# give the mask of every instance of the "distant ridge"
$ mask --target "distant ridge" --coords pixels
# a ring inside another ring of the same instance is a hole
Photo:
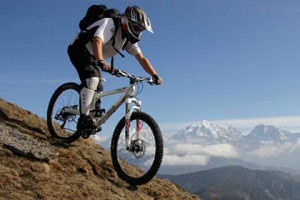
[[[289,174],[277,171],[272,171],[252,170],[239,166],[235,165],[225,167],[217,168],[191,173],[174,176],[162,176],[173,181],[188,191],[198,195],[207,200],[211,200],[215,199],[222,200],[245,199],[254,200],[254,199],[261,200],[277,200],[288,199],[295,200],[300,199],[300,182],[295,179],[295,177]]]

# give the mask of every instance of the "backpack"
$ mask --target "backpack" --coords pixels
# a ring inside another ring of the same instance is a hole
[[[103,18],[112,18],[114,22],[115,26],[115,30],[114,34],[112,38],[113,42],[112,44],[114,49],[123,57],[124,57],[124,55],[114,48],[115,40],[115,35],[119,27],[119,23],[121,18],[121,14],[119,10],[113,8],[109,9],[105,5],[101,4],[102,5],[93,5],[89,7],[87,11],[85,16],[83,17],[79,23],[79,27],[81,31],[79,35],[79,39],[81,44],[84,46],[87,42],[91,40],[98,26],[91,28],[93,29],[87,30],[87,27],[94,23],[95,22]]]
[[[114,9],[109,9],[105,6],[107,5],[93,5],[88,8],[88,9],[85,16],[82,19],[79,24],[79,27],[81,31],[83,31],[87,29],[87,27],[98,20],[102,19],[103,18],[113,18],[114,22],[121,18],[121,14],[119,10],[112,8]],[[115,25],[119,25],[117,24],[115,23]]]

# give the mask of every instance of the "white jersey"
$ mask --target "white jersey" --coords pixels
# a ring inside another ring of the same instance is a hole
[[[88,27],[87,28],[88,30],[96,26],[98,26],[94,34],[94,37],[98,37],[102,39],[103,45],[102,49],[103,51],[103,56],[106,60],[106,58],[110,58],[117,54],[118,52],[114,49],[121,50],[127,40],[124,38],[122,38],[122,34],[121,27],[119,27],[115,36],[115,42],[114,47],[112,46],[113,40],[111,40],[115,32],[115,27],[114,22],[112,18],[104,18],[102,19],[97,21],[92,24]],[[128,41],[125,47],[124,47],[127,52],[133,56],[141,52],[141,50],[138,45],[137,43],[133,44],[129,42]],[[92,48],[92,43],[90,40],[86,45],[86,47],[91,54],[94,55]]]

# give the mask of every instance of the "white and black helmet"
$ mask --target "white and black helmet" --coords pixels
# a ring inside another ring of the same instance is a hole
[[[142,31],[146,30],[152,33],[153,33],[150,20],[145,11],[140,8],[137,6],[130,6],[126,8],[126,9],[122,19],[122,25],[126,35],[131,43],[135,43],[139,41]]]

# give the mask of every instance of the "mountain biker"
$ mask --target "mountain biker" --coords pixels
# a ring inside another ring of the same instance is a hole
[[[128,6],[118,22],[119,26],[115,34],[116,27],[112,18],[104,18],[97,21],[90,25],[88,29],[98,26],[93,36],[92,41],[90,41],[86,44],[82,45],[77,44],[78,35],[68,47],[68,54],[71,61],[77,71],[81,81],[82,87],[80,94],[81,114],[77,126],[77,130],[81,131],[87,128],[100,129],[93,118],[89,115],[90,111],[90,107],[95,91],[98,90],[102,91],[103,87],[101,81],[101,73],[99,69],[100,68],[104,71],[109,72],[113,72],[113,66],[104,60],[112,57],[119,52],[120,49],[124,48],[130,55],[134,56],[139,63],[147,73],[151,75],[157,85],[162,84],[162,78],[157,73],[151,63],[146,56],[144,56],[137,42],[140,41],[140,37],[143,31],[146,30],[153,33],[150,20],[145,12],[137,6]],[[112,39],[113,35],[115,37],[113,42]]]

